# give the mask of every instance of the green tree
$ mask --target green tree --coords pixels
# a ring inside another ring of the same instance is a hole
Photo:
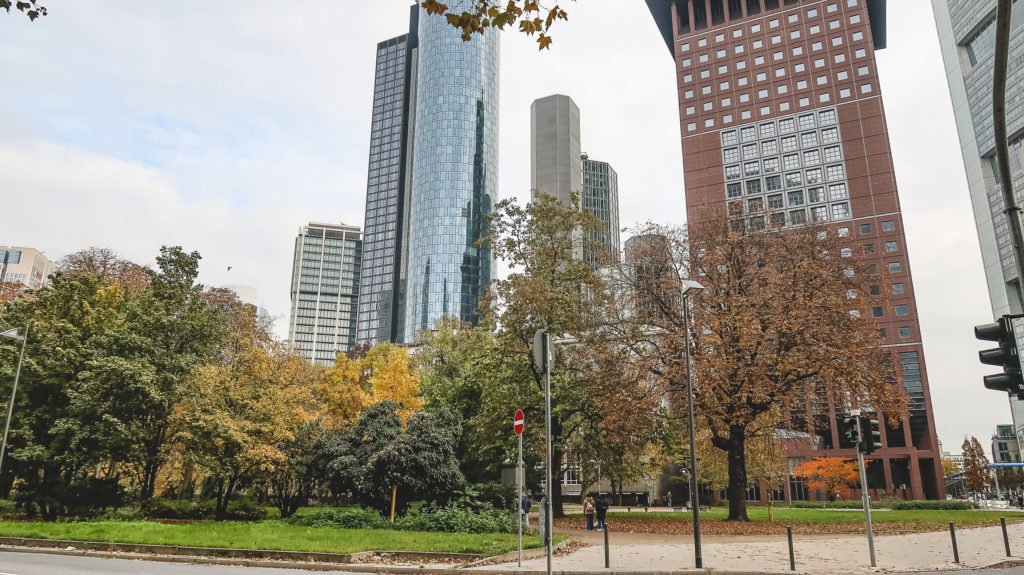
[[[390,509],[393,488],[397,494],[397,509],[402,510],[412,501],[423,500],[441,503],[449,501],[464,483],[455,452],[459,434],[459,426],[455,419],[445,412],[432,413],[422,411],[414,413],[404,427],[400,415],[401,405],[389,400],[372,405],[350,429],[329,431],[317,445],[317,465],[335,493],[352,491],[360,503],[387,514]]]
[[[498,203],[490,217],[490,234],[484,241],[498,259],[504,260],[514,271],[505,279],[493,281],[481,303],[481,310],[487,314],[483,326],[498,326],[497,339],[510,376],[498,379],[483,397],[480,426],[488,431],[495,444],[500,436],[508,436],[509,418],[516,408],[522,408],[529,421],[544,421],[544,373],[532,362],[532,341],[536,330],[546,328],[553,337],[580,341],[594,326],[594,309],[602,303],[603,281],[581,255],[591,249],[596,253],[601,249],[591,241],[601,224],[595,217],[580,208],[578,196],[574,195],[568,205],[542,193],[524,207],[510,200]],[[562,516],[561,485],[567,445],[582,429],[588,419],[596,415],[588,385],[579,368],[570,365],[571,357],[566,346],[557,345],[552,381],[552,500],[555,516]],[[543,453],[543,426],[533,426],[537,431],[529,436],[534,451]]]

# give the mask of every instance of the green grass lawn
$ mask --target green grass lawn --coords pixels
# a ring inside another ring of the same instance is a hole
[[[1024,512],[980,510],[899,510],[878,509],[872,511],[872,523],[902,523],[916,525],[929,529],[937,525],[948,526],[948,521],[954,521],[956,525],[964,527],[999,524],[999,517],[1005,517],[1007,521],[1024,521]],[[774,522],[790,523],[861,523],[865,520],[860,510],[807,509],[776,506],[774,510]],[[682,521],[692,521],[692,515],[687,512],[608,512],[608,518],[651,519],[674,519]],[[702,519],[713,520],[724,520],[728,514],[727,508],[715,507],[700,514]],[[748,508],[748,516],[753,521],[766,521],[768,517],[768,507],[752,506]]]
[[[277,520],[259,522],[201,522],[182,524],[164,524],[146,521],[105,521],[54,523],[36,522],[0,521],[0,536],[52,539],[252,549],[348,553],[372,550],[449,552],[470,553],[490,556],[517,549],[517,534],[434,533],[386,530],[358,530],[294,526]],[[536,535],[524,537],[524,548],[541,547],[540,538]],[[556,542],[566,538],[555,535]]]

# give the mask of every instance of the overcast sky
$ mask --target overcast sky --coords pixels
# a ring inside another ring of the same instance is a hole
[[[191,3],[120,0],[46,0],[50,15],[32,24],[18,13],[0,17],[0,244],[37,247],[53,259],[92,245],[110,247],[138,263],[152,264],[161,245],[178,245],[202,253],[201,281],[209,285],[244,284],[258,289],[263,305],[278,318],[277,331],[285,335],[293,241],[299,226],[310,221],[363,224],[375,43],[408,31],[408,0],[258,0]],[[948,450],[957,451],[965,435],[977,435],[985,445],[996,424],[1011,422],[1005,396],[983,389],[972,325],[991,320],[976,233],[929,1],[888,2],[888,47],[877,56],[919,310],[938,433]],[[645,221],[683,223],[684,200],[677,100],[672,59],[643,2],[617,3],[592,0],[568,4],[570,22],[556,25],[552,49],[539,54],[532,40],[507,32],[502,39],[500,146],[500,195],[525,199],[529,190],[529,106],[534,99],[555,93],[569,94],[581,108],[582,148],[592,158],[610,162],[619,174],[621,221],[625,227]]]

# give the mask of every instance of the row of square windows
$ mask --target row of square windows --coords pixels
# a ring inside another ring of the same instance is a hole
[[[794,11],[787,16],[787,20],[790,24],[798,22],[800,18],[798,11]],[[826,6],[826,14],[833,14],[838,12],[838,3],[833,3]],[[781,20],[777,18],[769,20],[768,25],[770,29],[777,29],[781,24]],[[809,8],[805,17],[810,18],[816,18],[819,16],[817,8]],[[750,26],[750,33],[757,34],[762,32],[762,25],[759,23]],[[739,38],[743,36],[743,28],[737,28],[732,31],[732,38]],[[720,43],[726,41],[726,34],[720,33],[715,36],[715,42]],[[708,38],[702,38],[697,41],[698,48],[706,47],[708,43]],[[692,46],[687,42],[680,45],[680,52],[688,52]],[[860,23],[860,15],[855,15],[850,17],[850,23],[855,24]],[[839,20],[834,20],[829,23],[830,29],[835,29],[839,27]],[[846,0],[848,7],[856,7],[858,4],[858,0]]]
[[[723,131],[721,135],[723,145],[736,145],[739,141],[750,142],[759,139],[775,138],[778,133],[784,135],[796,132],[798,128],[802,131],[814,129],[818,126],[824,127],[835,125],[838,120],[835,108],[818,110],[816,118],[815,112],[763,122],[756,126],[752,125],[740,127],[737,133],[736,129]]]
[[[790,91],[790,84],[776,84],[776,91],[778,95],[787,95]],[[758,100],[768,99],[771,91],[767,88],[760,88],[757,92]],[[750,102],[751,96],[750,91],[737,95],[738,102],[742,104]],[[721,98],[720,102],[721,108],[730,108],[733,104],[732,96]],[[796,90],[800,91],[807,90],[810,86],[807,80],[798,80],[796,84]],[[864,94],[872,93],[873,89],[871,82],[861,84],[860,91]],[[816,87],[828,85],[828,76],[819,76],[816,80]],[[702,105],[702,110],[706,112],[714,109],[714,103],[706,100]],[[690,105],[685,108],[686,115],[693,115],[696,111],[695,105]],[[848,76],[845,71],[841,71],[836,74],[839,81],[845,81]],[[849,88],[841,89],[841,96],[845,98],[850,96],[852,92]],[[711,87],[706,85],[702,91],[703,95],[711,95]],[[721,86],[722,90],[726,90],[730,87],[728,82],[723,82]],[[685,91],[687,99],[691,99],[694,91]],[[741,85],[746,85],[746,78],[740,78]],[[867,75],[867,67],[864,67],[862,73]],[[823,98],[821,102],[827,102],[830,98]]]
[[[800,206],[806,203],[812,204],[845,199],[849,197],[846,183],[839,183],[826,186],[809,187],[806,191],[802,189],[798,190],[790,190],[786,192],[790,207]],[[771,210],[784,208],[783,195],[780,187],[769,187],[763,190],[760,186],[760,180],[747,181],[747,196],[758,195],[767,192],[780,192],[768,196],[768,206]],[[742,197],[742,189],[738,183],[728,185],[727,198],[733,199]],[[763,198],[757,197],[748,199],[750,207],[756,210],[763,206]],[[758,184],[751,187],[750,184]]]
[[[783,101],[778,104],[778,112],[786,112],[790,111],[791,106],[789,101]],[[852,91],[848,88],[839,89],[839,95],[841,99],[849,99],[852,95]],[[798,98],[798,106],[804,108],[811,106],[811,99],[807,97]],[[772,112],[771,106],[761,106],[759,109],[760,116],[765,117],[769,116]],[[831,97],[829,93],[823,93],[819,95],[819,103],[826,104],[831,101]],[[748,120],[752,119],[753,114],[751,110],[744,110],[739,113],[742,120]],[[722,115],[722,124],[729,124],[734,121],[734,117],[731,113]],[[704,120],[704,128],[715,128],[715,118],[708,118]],[[866,94],[872,92],[872,87],[869,83],[861,86],[861,93]],[[697,122],[689,122],[687,125],[687,131],[691,132],[697,130]]]
[[[825,48],[823,41],[816,41],[811,43],[811,52],[818,52]],[[844,44],[844,36],[834,36],[830,42],[833,47],[838,47]],[[804,46],[795,46],[790,49],[793,56],[802,56],[804,52]],[[703,53],[697,59],[699,64],[709,63],[710,58],[709,53]],[[742,54],[746,51],[744,44],[736,44],[733,50],[736,55]],[[693,65],[692,58],[683,58],[680,63],[682,68],[687,68]],[[721,49],[716,52],[716,60],[728,58],[727,50]],[[851,35],[852,41],[860,41],[864,39],[863,32],[857,31]],[[777,51],[773,53],[773,60],[782,60],[784,56],[784,51]],[[801,34],[800,30],[795,30],[790,33],[790,38],[794,40],[799,39]],[[755,40],[752,44],[753,49],[763,49],[763,41]],[[782,40],[781,36],[777,35],[771,38],[771,44],[780,44]],[[755,59],[756,66],[764,63],[764,58],[758,55]],[[857,49],[857,57],[863,57],[866,53],[865,49]],[[818,33],[813,25],[810,33]],[[737,66],[737,70],[744,68]],[[745,62],[740,61],[745,66]]]
[[[807,72],[807,66],[803,63],[794,63],[793,68],[793,74],[801,74]],[[741,87],[747,86],[750,81],[748,76],[741,76],[736,79],[736,86]],[[776,78],[785,78],[788,70],[784,66],[775,69],[774,74]],[[768,72],[758,72],[754,77],[756,82],[768,82]],[[870,75],[870,67],[866,65],[858,66],[858,76],[864,76]],[[841,70],[836,73],[836,81],[846,81],[849,77],[848,72]],[[825,68],[826,63],[824,58],[814,59],[813,65],[815,69]],[[699,76],[701,80],[711,79],[711,69],[705,69],[700,72]],[[837,64],[845,63],[846,59],[844,54],[837,54],[833,57]],[[684,74],[682,78],[684,84],[692,83],[694,79],[693,74]],[[719,82],[719,89],[723,91],[730,89],[730,83],[724,80]],[[827,76],[819,76],[816,81],[819,86],[827,84],[828,80]],[[711,85],[706,85],[701,88],[702,95],[711,94],[712,89]],[[728,74],[727,66],[720,66],[718,70],[719,75]],[[683,95],[688,99],[694,97],[694,91],[686,90]],[[746,66],[745,62],[739,62],[736,70],[744,70]],[[798,89],[805,89],[807,86],[806,82],[797,82]],[[763,59],[759,57],[755,60],[762,60],[756,64],[763,64]],[[864,55],[858,54],[858,59]],[[858,53],[863,51],[858,49]]]
[[[786,169],[791,169],[799,167],[800,154],[796,151],[801,147],[805,148],[803,152],[804,165],[816,165],[821,163],[823,157],[825,162],[833,162],[842,160],[841,148],[838,144],[839,137],[837,130],[833,129],[823,130],[822,139],[824,144],[837,144],[824,146],[822,153],[816,132],[805,133],[801,137],[800,145],[798,145],[796,136],[783,137],[781,141],[781,152],[794,152],[783,156]],[[760,143],[760,149],[757,143],[746,144],[741,147],[723,148],[723,158],[725,162],[740,162],[740,150],[742,149],[742,160],[755,159],[762,156],[772,156],[780,153],[779,141],[773,140],[767,140]],[[765,171],[778,171],[778,158],[774,158],[774,169],[769,169],[766,161]]]
[[[771,194],[767,196],[767,210],[784,210],[787,206],[783,197],[788,197],[789,207],[793,208],[805,205],[805,190],[796,190],[785,193]],[[746,199],[745,207],[743,200],[736,200],[730,201],[729,206],[730,215],[740,215],[745,212],[749,214],[761,212],[766,208],[765,197],[759,196]],[[840,189],[830,190],[827,199],[823,188],[811,188],[806,190],[806,199],[810,204],[846,199],[845,186]]]
[[[817,184],[825,181],[836,182],[845,179],[845,171],[842,164],[836,164],[825,167],[824,176],[821,168],[811,168],[803,171],[803,176],[801,171],[789,172],[785,174],[786,187],[795,187],[805,184]],[[725,177],[727,181],[741,178],[739,164],[725,167]],[[765,174],[778,171],[777,157],[765,160]],[[757,170],[757,162],[748,162],[744,164],[746,176],[755,176],[759,174]],[[770,176],[765,178],[766,186],[771,189],[774,182],[781,190],[781,176]],[[753,184],[759,187],[761,179],[747,180],[748,191]],[[792,168],[799,168],[799,164],[794,164]],[[791,169],[787,163],[786,169]],[[727,191],[731,190],[727,185]]]
[[[852,218],[848,201],[826,206],[815,206],[808,209],[799,209],[786,212],[774,212],[767,214],[767,223],[774,228],[783,228],[789,226],[800,226],[805,225],[810,221],[819,222],[847,220]],[[745,225],[756,231],[765,229],[765,214],[750,216],[746,220],[740,219],[734,219],[729,225],[737,231]],[[734,217],[743,215],[743,209],[742,202],[734,202],[729,208],[729,214]]]

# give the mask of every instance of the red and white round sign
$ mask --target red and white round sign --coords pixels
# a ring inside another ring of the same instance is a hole
[[[518,436],[522,434],[524,427],[524,415],[522,410],[518,409],[515,414],[514,419],[514,430],[516,435]]]

